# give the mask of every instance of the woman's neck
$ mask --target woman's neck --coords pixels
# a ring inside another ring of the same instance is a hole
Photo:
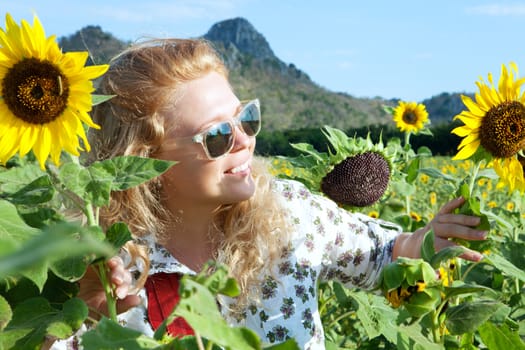
[[[214,258],[216,250],[216,237],[212,237],[214,229],[213,222],[214,210],[195,210],[195,208],[178,208],[174,211],[171,207],[172,217],[172,221],[166,226],[165,239],[162,244],[176,259],[193,270],[199,272],[207,261]]]

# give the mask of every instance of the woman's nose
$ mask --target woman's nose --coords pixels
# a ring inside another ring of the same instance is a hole
[[[253,141],[254,137],[251,137],[246,134],[242,128],[240,124],[236,126],[234,144],[233,149],[241,149],[247,147],[249,147]]]

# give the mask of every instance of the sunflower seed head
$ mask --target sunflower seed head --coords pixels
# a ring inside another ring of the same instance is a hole
[[[348,157],[339,163],[335,165],[331,171],[325,175],[321,182],[321,189],[323,193],[336,202],[340,204],[362,207],[371,205],[381,198],[387,188],[390,178],[390,167],[389,163],[381,154],[371,151]]]

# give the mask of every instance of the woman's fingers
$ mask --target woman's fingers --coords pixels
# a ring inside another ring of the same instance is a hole
[[[465,201],[463,197],[458,197],[445,204],[432,221],[431,225],[436,237],[440,237],[445,239],[452,238],[459,238],[469,240],[481,240],[486,239],[487,231],[475,229],[475,227],[479,225],[481,221],[480,217],[460,214],[454,214],[453,211],[461,206]]]
[[[438,213],[438,215],[443,214],[451,213],[456,209],[460,207],[465,201],[466,200],[462,197],[458,197],[453,199],[441,207],[441,208]]]
[[[486,230],[480,230],[467,226],[459,224],[450,224],[436,224],[432,225],[436,237],[448,239],[449,238],[459,238],[469,240],[484,240],[488,233]]]
[[[128,294],[132,286],[132,277],[130,272],[126,269],[122,260],[120,257],[116,256],[108,260],[107,265],[110,269],[110,279],[114,286],[116,295],[120,299],[124,299]]]
[[[482,260],[484,256],[480,253],[476,251],[471,250],[465,247],[464,246],[465,252],[459,256],[461,258],[472,261],[476,262]],[[448,247],[455,246],[459,245],[447,239],[438,238],[436,237],[434,244],[435,247],[438,251]]]

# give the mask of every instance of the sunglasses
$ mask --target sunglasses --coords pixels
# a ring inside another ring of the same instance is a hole
[[[260,104],[258,98],[244,104],[241,110],[238,114],[226,121],[216,123],[206,130],[192,137],[193,143],[200,143],[203,147],[207,157],[211,160],[215,160],[224,156],[230,152],[234,145],[237,126],[240,126],[241,130],[247,135],[254,138],[259,132],[261,128],[261,121]]]

